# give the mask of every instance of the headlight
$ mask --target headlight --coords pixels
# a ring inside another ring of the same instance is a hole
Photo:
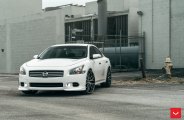
[[[84,70],[83,72],[84,65],[71,69],[69,73],[71,74],[69,75],[78,74],[82,74],[86,72]]]
[[[20,67],[20,71],[19,74],[24,75],[26,75],[26,71],[25,71],[24,67]]]

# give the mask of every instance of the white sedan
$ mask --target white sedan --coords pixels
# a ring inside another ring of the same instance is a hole
[[[95,85],[100,84],[105,87],[111,87],[111,65],[109,59],[104,56],[99,50],[96,46],[89,44],[63,44],[61,45],[55,45],[50,47],[45,50],[39,55],[35,55],[33,60],[25,63],[20,67],[19,80],[19,85],[18,90],[22,91],[25,94],[34,94],[38,91],[58,90],[71,91],[82,91],[86,94],[89,94],[93,92],[95,88]]]

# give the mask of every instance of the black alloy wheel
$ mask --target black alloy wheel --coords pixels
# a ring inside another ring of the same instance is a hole
[[[110,87],[111,85],[112,78],[111,73],[111,69],[109,67],[107,73],[106,78],[106,82],[102,83],[101,86],[104,87]]]
[[[95,86],[95,78],[93,73],[92,70],[89,70],[87,74],[86,81],[86,90],[83,92],[86,94],[90,94],[94,92]]]

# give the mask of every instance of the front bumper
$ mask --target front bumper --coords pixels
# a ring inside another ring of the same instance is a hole
[[[55,90],[53,91],[57,90],[72,91],[82,91],[86,89],[86,74],[78,74],[76,75],[64,75],[63,77],[47,78],[42,78],[30,77],[27,75],[19,75],[19,85],[18,90],[22,91],[35,90]],[[33,87],[32,88],[31,83],[37,83],[42,84],[46,83],[48,86],[49,82],[51,85],[52,83],[57,84],[57,83],[59,84],[63,84],[63,86],[59,87],[48,87],[44,86],[40,87]],[[78,85],[76,86],[73,85],[73,83],[78,83]],[[24,84],[21,84],[22,83]]]

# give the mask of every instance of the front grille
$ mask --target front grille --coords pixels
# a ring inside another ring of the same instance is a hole
[[[30,87],[63,87],[63,83],[30,83]]]
[[[63,77],[64,71],[59,70],[61,71],[57,70],[35,70],[33,71],[29,71],[29,76],[32,77],[45,77],[43,78],[52,77]]]

